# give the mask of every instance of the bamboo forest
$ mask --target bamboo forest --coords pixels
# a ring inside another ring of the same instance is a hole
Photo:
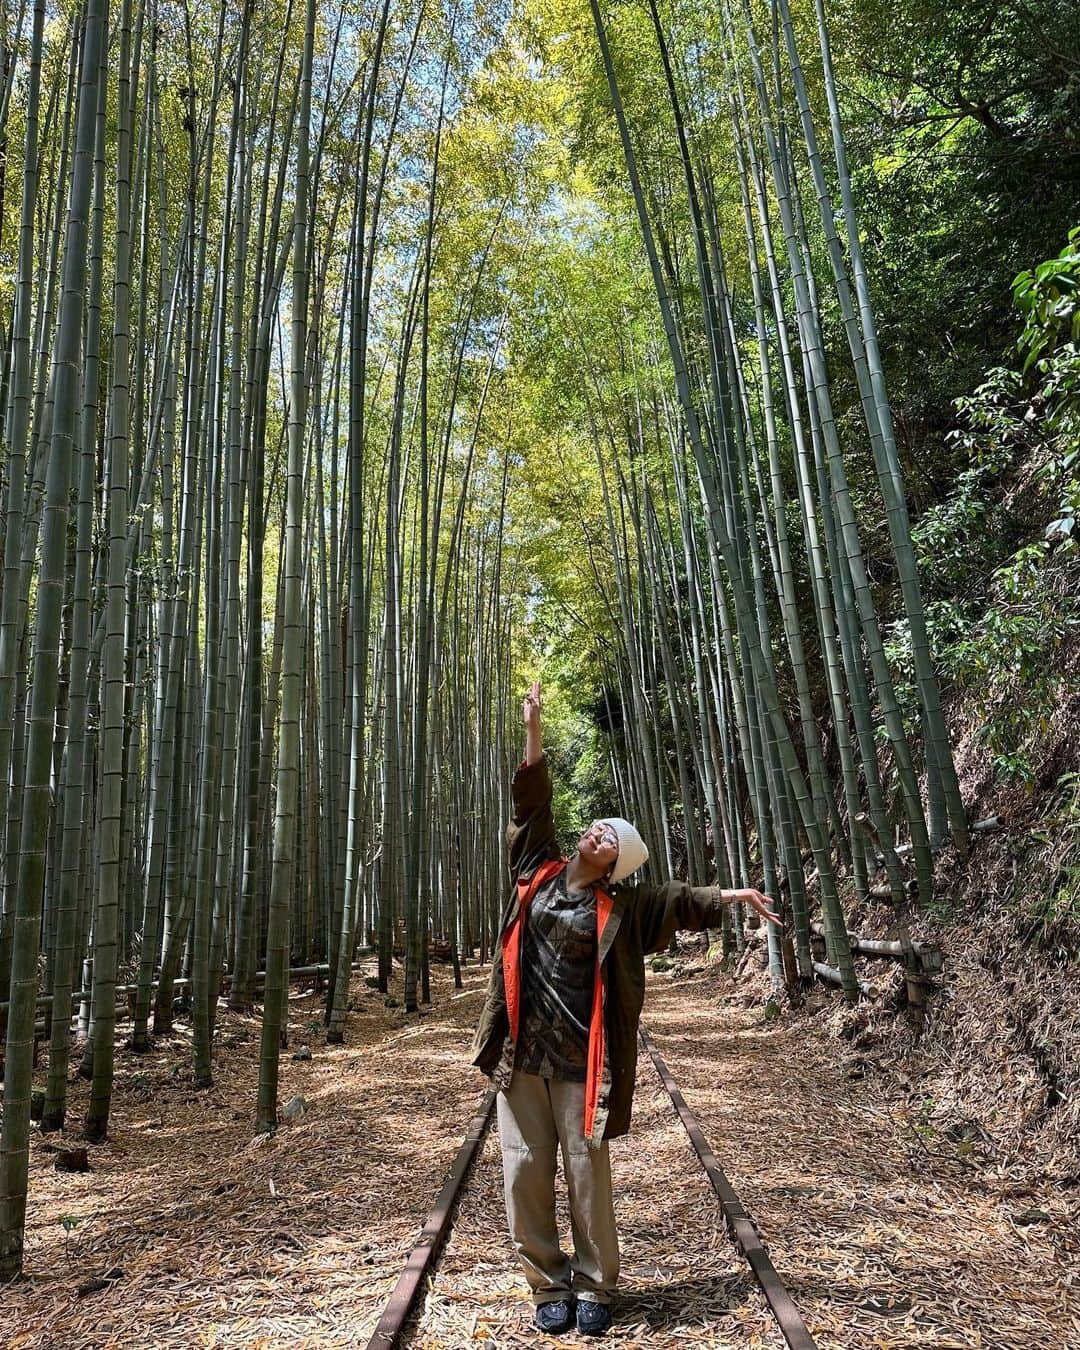
[[[63,1350],[115,1347],[509,1347],[607,1340],[626,1347],[1063,1350],[1080,1342],[1080,8],[1053,0],[4,0],[0,46],[0,1346]]]

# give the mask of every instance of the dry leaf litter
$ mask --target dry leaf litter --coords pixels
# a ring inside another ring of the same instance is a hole
[[[768,1016],[762,1002],[713,969],[684,969],[674,977],[653,977],[645,1015],[661,1051],[772,1254],[773,1261],[822,1349],[863,1346],[885,1349],[1073,1350],[1080,1345],[1080,1271],[1077,1259],[1080,1207],[1075,1189],[1061,1186],[1052,1168],[1039,1177],[958,1132],[938,1131],[912,1062],[911,1075],[865,1074],[865,1053],[838,1053],[838,1043],[822,1033],[820,1019]],[[836,1012],[838,1024],[853,1015]]]
[[[301,1112],[268,1140],[253,1135],[259,1025],[257,1018],[220,1012],[213,1090],[194,1090],[186,1027],[142,1057],[120,1052],[110,1139],[90,1151],[91,1173],[57,1173],[51,1148],[74,1142],[88,1085],[72,1084],[68,1136],[33,1136],[25,1282],[2,1290],[0,1346],[30,1350],[104,1350],[109,1347],[241,1347],[253,1349],[365,1346],[477,1104],[483,1082],[466,1060],[487,971],[471,967],[458,994],[441,968],[434,971],[434,1005],[418,1019],[391,1007],[356,974],[347,1046],[322,1045],[320,996],[294,989],[290,1002],[290,1051],[283,1053],[280,1102],[302,1098]],[[1073,1290],[1075,1205],[1065,1194],[1035,1192],[1021,1202],[1044,1219],[1017,1222],[1017,1197],[978,1153],[962,1159],[927,1147],[909,1096],[850,1078],[833,1044],[786,1016],[766,1024],[760,1007],[722,1001],[735,988],[725,977],[683,965],[676,973],[650,976],[645,1019],[822,1347],[1045,1349],[1080,1346],[1080,1324]],[[647,1347],[771,1347],[783,1345],[748,1270],[727,1241],[711,1190],[648,1061],[640,1066],[633,1133],[612,1148],[624,1277],[610,1344]],[[413,1323],[409,1344],[431,1350],[542,1343],[504,1228],[497,1142],[489,1136],[425,1306]],[[291,1060],[300,1045],[311,1046],[311,1061]],[[588,1343],[571,1336],[546,1341],[568,1347]]]

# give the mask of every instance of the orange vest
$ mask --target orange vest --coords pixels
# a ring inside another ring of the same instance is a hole
[[[501,940],[504,987],[511,1038],[516,1044],[519,1032],[521,995],[520,966],[521,933],[527,908],[540,887],[557,875],[567,866],[566,858],[547,861],[529,878],[517,882],[518,908],[513,919],[504,932]],[[603,995],[599,952],[600,942],[613,907],[611,897],[603,890],[595,888],[597,903],[597,953],[588,1046],[584,1126],[583,1132],[586,1139],[591,1137],[603,1071],[605,1047],[603,1015]]]

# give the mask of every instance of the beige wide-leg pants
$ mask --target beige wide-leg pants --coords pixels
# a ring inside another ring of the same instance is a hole
[[[585,1085],[546,1079],[536,1075],[514,1072],[509,1089],[498,1093],[497,1107],[503,1163],[505,1200],[511,1236],[536,1304],[566,1298],[571,1291],[584,1301],[610,1302],[618,1277],[619,1254],[613,1207],[608,1144],[590,1150],[583,1135]],[[574,1255],[571,1261],[561,1249],[556,1221],[555,1184],[557,1147],[561,1148],[571,1210]]]

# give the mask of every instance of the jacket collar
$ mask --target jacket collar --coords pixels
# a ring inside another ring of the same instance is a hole
[[[625,906],[620,886],[616,885],[606,891],[612,902],[611,910],[600,936],[598,947],[598,959],[602,964],[611,948],[620,925]],[[504,929],[517,920],[519,914],[524,893],[529,887],[528,882],[512,893],[504,924]],[[569,859],[558,859],[543,865],[547,870],[544,880],[549,878],[565,868]],[[538,880],[535,873],[532,881]],[[600,886],[594,889],[605,889]]]

